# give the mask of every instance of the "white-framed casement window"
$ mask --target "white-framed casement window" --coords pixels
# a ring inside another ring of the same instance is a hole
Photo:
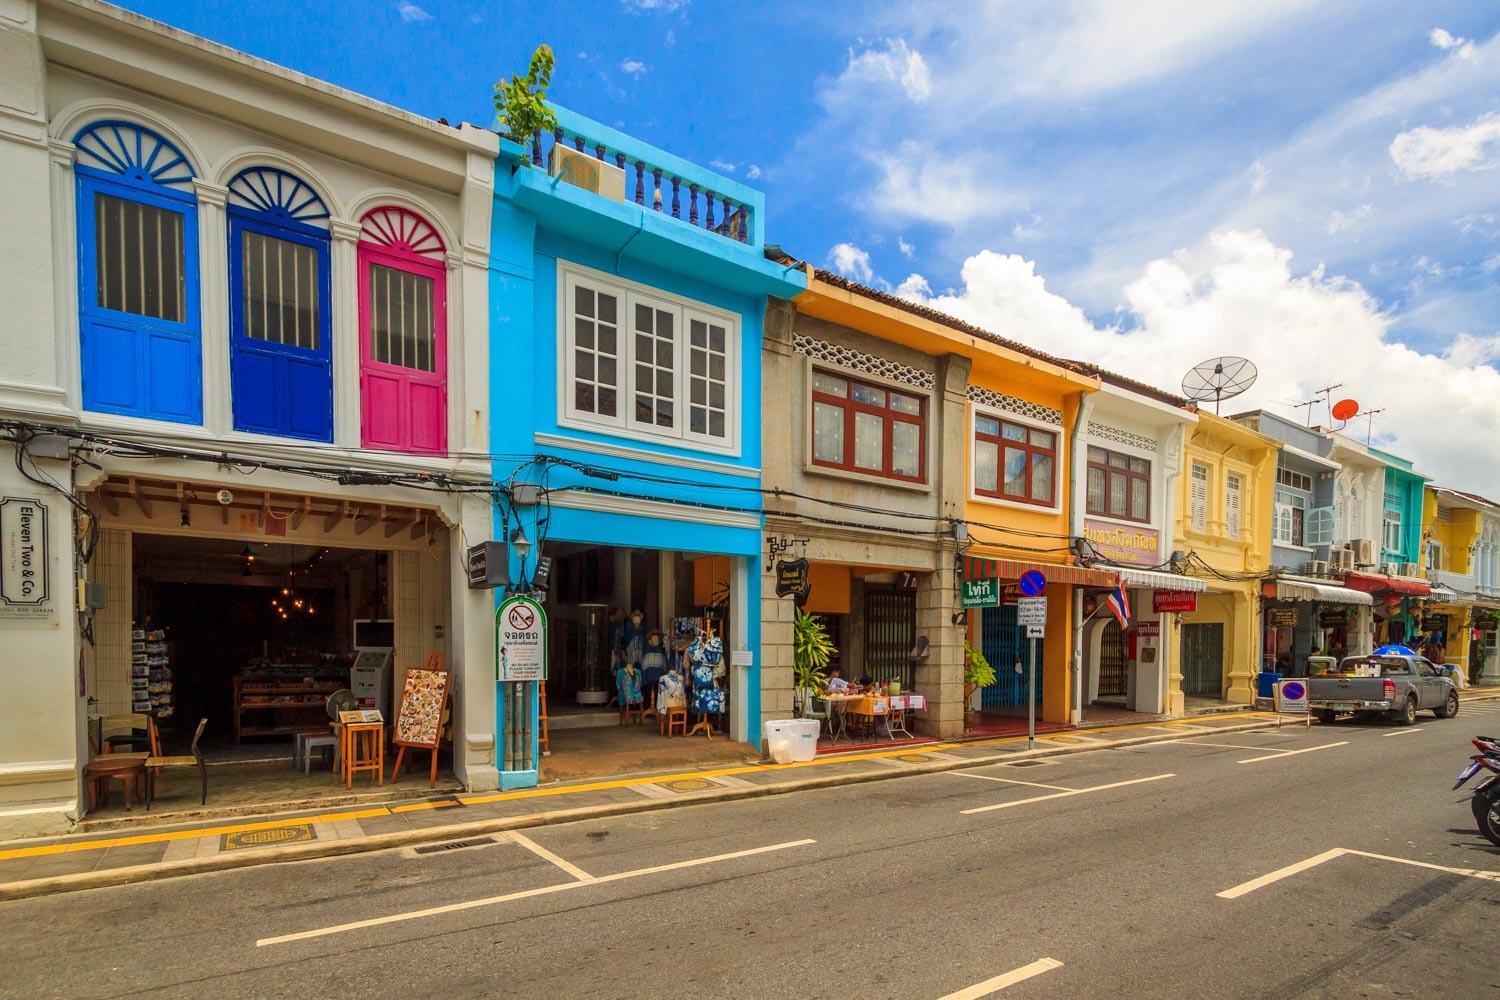
[[[1402,516],[1401,511],[1387,507],[1383,511],[1382,532],[1382,544],[1384,549],[1391,552],[1400,552],[1402,547]]]
[[[1243,479],[1239,474],[1229,473],[1225,478],[1224,515],[1225,535],[1232,539],[1239,539],[1241,532],[1241,516],[1243,495]]]
[[[738,373],[740,326],[736,315],[611,276],[560,264],[559,343],[559,423],[573,427],[615,430],[636,437],[673,440],[712,450],[737,453],[740,399]]]
[[[1280,544],[1300,547],[1304,545],[1304,524],[1307,500],[1305,496],[1288,490],[1277,490],[1275,495],[1274,518],[1274,541]]]
[[[1207,531],[1209,468],[1205,464],[1193,462],[1191,467],[1190,484],[1190,524],[1192,529],[1198,531]]]
[[[1440,571],[1444,569],[1442,557],[1442,547],[1441,543],[1435,540],[1429,540],[1427,551],[1427,569],[1430,571]]]

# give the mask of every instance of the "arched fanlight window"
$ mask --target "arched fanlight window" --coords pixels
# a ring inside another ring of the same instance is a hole
[[[109,120],[91,124],[74,135],[79,262],[81,372],[84,409],[187,423],[201,423],[201,334],[198,299],[197,209],[193,190],[194,168],[178,146],[156,132],[129,121]]]
[[[261,166],[239,171],[228,184],[231,338],[231,376],[235,427],[239,430],[320,441],[332,441],[332,410],[329,209],[312,185],[284,169]]]
[[[360,310],[362,434],[365,447],[424,453],[443,453],[447,445],[446,268],[444,243],[431,224],[420,215],[405,208],[391,206],[374,209],[364,216],[358,252]]]

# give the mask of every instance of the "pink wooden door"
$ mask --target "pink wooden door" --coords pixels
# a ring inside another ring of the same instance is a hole
[[[415,213],[394,207],[375,210],[365,216],[358,252],[360,310],[362,440],[364,447],[418,453],[446,453],[447,444],[446,268],[443,243],[429,224]]]

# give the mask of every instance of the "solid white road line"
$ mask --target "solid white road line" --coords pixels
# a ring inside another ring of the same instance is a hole
[[[1219,898],[1234,899],[1285,878],[1307,870],[1342,856],[1355,856],[1385,861],[1484,880],[1500,882],[1500,872],[1483,870],[1459,868],[1351,849],[1335,848],[1323,853],[1249,881],[1217,894]]]
[[[1265,745],[1243,745],[1233,744],[1211,743],[1194,740],[1179,740],[1173,742],[1180,744],[1220,748],[1255,750],[1261,751],[1271,749]]]
[[[968,815],[1009,808],[1026,804],[1073,796],[1175,777],[1175,774],[1169,773],[1150,777],[1113,783],[1081,789],[1070,790],[1004,803],[962,810],[960,815]]]
[[[1415,734],[1426,731],[1424,727],[1414,727],[1381,734],[1386,737]]]
[[[593,876],[555,854],[521,834],[516,832],[509,832],[508,838],[582,882],[591,882],[596,881]]]
[[[723,854],[597,877],[588,882],[576,881],[479,899],[390,915],[257,940],[256,947],[283,944],[371,927],[396,923],[498,904],[515,900],[567,891],[654,874],[696,867],[814,844],[814,839],[804,839]]]
[[[1009,779],[960,771],[942,772],[954,776],[973,778],[1010,784],[1064,791],[1070,791],[1065,786],[1061,786]]]
[[[1265,756],[1237,761],[1236,764],[1244,764],[1276,759],[1288,756],[1296,755],[1319,750],[1347,745],[1349,741],[1341,741],[1297,750],[1279,751]]]
[[[977,1000],[1048,971],[1062,967],[1063,962],[1049,958],[1043,958],[1034,962],[993,978],[944,996],[939,1000]]]

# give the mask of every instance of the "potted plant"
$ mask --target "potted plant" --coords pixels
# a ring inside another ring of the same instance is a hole
[[[983,654],[973,646],[966,637],[964,644],[964,709],[965,729],[970,728],[972,721],[972,701],[974,693],[980,689],[997,683],[995,671]]]
[[[510,137],[525,148],[532,148],[533,140],[540,132],[557,129],[557,118],[546,102],[546,95],[554,65],[554,56],[549,46],[544,44],[536,49],[531,59],[528,74],[504,79],[495,85],[494,105]]]
[[[798,608],[795,612],[794,625],[794,698],[799,718],[803,717],[807,709],[805,691],[820,692],[828,682],[824,671],[835,649],[824,625],[817,617]]]

